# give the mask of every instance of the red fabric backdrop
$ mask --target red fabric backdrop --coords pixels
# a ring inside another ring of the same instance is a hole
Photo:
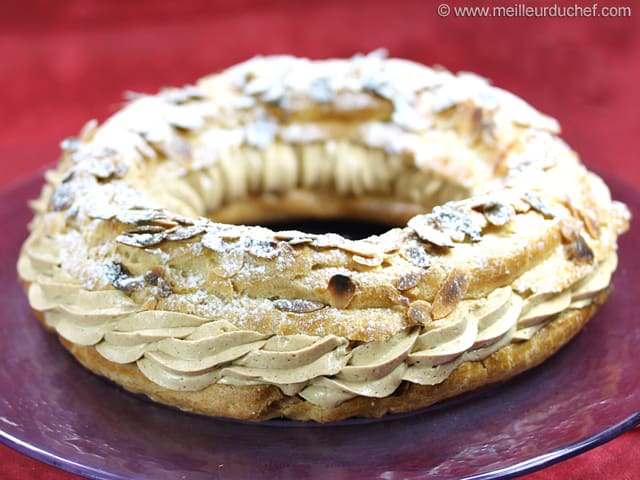
[[[554,3],[544,0],[503,1],[427,0],[385,2],[374,0],[302,2],[291,0],[181,0],[104,1],[76,0],[24,0],[20,2],[1,2],[0,18],[0,187],[57,159],[59,140],[76,133],[89,118],[103,119],[122,104],[122,91],[154,92],[163,86],[187,84],[200,76],[259,54],[288,53],[313,57],[348,56],[385,46],[392,55],[444,66],[454,71],[469,70],[490,78],[497,85],[517,93],[544,112],[560,119],[566,141],[576,149],[590,168],[614,176],[640,188],[640,6],[629,0],[601,0],[598,6],[631,7],[631,18],[507,18],[439,16],[435,8],[443,2],[453,7],[476,5],[509,5],[550,6]],[[640,479],[640,433],[637,429],[599,448],[526,477],[531,480],[554,479]],[[66,479],[74,477],[0,446],[0,477],[8,479]],[[558,1],[558,6],[592,6],[587,0]]]

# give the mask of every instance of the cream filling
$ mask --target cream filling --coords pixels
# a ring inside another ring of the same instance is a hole
[[[43,312],[46,324],[64,338],[79,345],[94,346],[101,355],[115,363],[136,363],[144,375],[158,385],[173,390],[196,391],[216,383],[236,385],[272,384],[277,386],[287,395],[299,395],[314,404],[330,408],[356,396],[381,398],[390,395],[404,381],[425,385],[434,385],[442,382],[463,362],[483,359],[510,342],[528,340],[555,315],[570,308],[580,308],[590,304],[598,293],[608,287],[617,262],[616,253],[611,254],[585,277],[560,293],[537,293],[523,298],[508,287],[499,288],[483,299],[462,301],[448,316],[421,328],[413,327],[401,331],[384,341],[364,343],[351,349],[348,339],[342,337],[297,335],[277,336],[242,330],[223,319],[213,319],[171,311],[144,310],[120,290],[89,291],[67,275],[59,265],[57,244],[45,236],[33,235],[26,243],[18,264],[19,275],[30,284],[28,295],[33,308]]]
[[[426,211],[448,200],[462,199],[468,196],[472,187],[466,179],[471,174],[464,169],[459,172],[448,172],[436,165],[427,166],[426,160],[416,159],[412,168],[402,154],[373,148],[360,136],[308,143],[299,138],[297,143],[274,141],[261,150],[242,144],[242,138],[220,150],[219,139],[223,130],[215,128],[203,133],[193,150],[196,158],[208,158],[209,162],[199,161],[189,171],[179,170],[171,162],[159,163],[149,178],[150,185],[164,184],[166,178],[172,178],[163,189],[149,188],[159,203],[185,215],[196,216],[211,212],[253,194],[269,195],[297,190],[333,191],[342,196],[384,195],[405,202],[419,205]],[[453,151],[458,143],[453,136],[444,140],[439,137],[428,142],[424,139],[420,149],[426,149],[438,158],[464,157],[467,170],[473,165],[485,165],[481,162],[473,162],[473,152],[465,146],[464,152]],[[486,179],[488,172],[477,167],[476,177]],[[436,156],[432,144],[440,146]]]

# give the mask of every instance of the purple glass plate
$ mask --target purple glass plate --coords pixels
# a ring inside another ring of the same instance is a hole
[[[640,231],[637,220],[620,242],[620,265],[615,277],[616,293],[576,339],[547,362],[505,384],[416,414],[391,417],[377,421],[353,421],[321,426],[279,421],[260,425],[220,420],[187,414],[144,401],[87,372],[68,355],[53,336],[44,332],[30,310],[15,272],[16,259],[31,215],[25,202],[37,196],[41,182],[35,176],[0,193],[0,278],[2,335],[0,341],[0,440],[32,457],[74,473],[97,479],[168,479],[347,478],[422,479],[434,477],[476,479],[511,478],[574,455],[605,442],[640,423],[640,394],[636,347],[640,342],[640,303],[637,296],[640,273]],[[615,197],[627,203],[638,217],[640,194],[611,180]]]

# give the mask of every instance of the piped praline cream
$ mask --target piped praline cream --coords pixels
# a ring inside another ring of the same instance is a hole
[[[115,290],[90,291],[71,279],[60,276],[53,242],[28,243],[19,265],[20,275],[30,282],[29,299],[34,309],[44,312],[45,322],[67,340],[82,345],[94,345],[100,354],[114,363],[136,363],[145,376],[162,387],[174,390],[200,390],[214,383],[237,385],[275,384],[287,395],[299,395],[312,403],[326,407],[335,406],[355,396],[384,397],[393,393],[403,380],[429,386],[441,383],[463,362],[483,359],[510,342],[528,340],[554,316],[568,309],[585,307],[601,291],[608,288],[617,257],[613,253],[588,275],[563,291],[533,294],[523,298],[508,287],[498,288],[485,298],[461,301],[448,316],[424,326],[407,328],[383,341],[366,342],[352,347],[347,339],[331,335],[322,337],[307,335],[267,335],[240,329],[230,323],[172,311],[144,311],[123,292]]]

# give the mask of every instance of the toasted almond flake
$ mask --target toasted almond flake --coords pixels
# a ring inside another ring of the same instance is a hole
[[[474,211],[466,211],[462,208],[450,203],[434,208],[432,213],[428,215],[433,217],[436,223],[441,230],[447,232],[453,240],[463,241],[466,234],[474,241],[480,240],[482,224],[480,222],[482,217],[474,216]]]
[[[172,231],[168,232],[166,238],[170,241],[176,241],[189,239],[202,233],[206,230],[206,226],[203,224],[198,225],[188,226],[181,226],[175,227]]]
[[[528,212],[531,208],[530,204],[520,198],[514,198],[516,199],[512,199],[511,204],[513,206],[516,213],[524,213]]]
[[[400,255],[408,261],[414,265],[423,268],[428,268],[431,264],[431,259],[429,255],[423,246],[417,243],[410,243],[400,250]]]
[[[306,233],[300,231],[294,230],[286,230],[274,232],[274,238],[277,240],[283,240],[293,244],[294,241],[298,243],[307,242],[312,242],[313,240],[312,236]]]
[[[484,205],[482,210],[485,217],[490,224],[497,226],[503,226],[512,220],[515,215],[515,209],[510,205],[503,203],[491,201]]]
[[[74,190],[70,183],[61,183],[56,189],[51,199],[51,206],[54,211],[61,211],[70,208],[73,204],[75,195]]]
[[[391,285],[383,285],[382,288],[386,297],[392,302],[399,305],[408,306],[411,302],[409,298],[404,295],[396,288]]]
[[[529,192],[526,192],[523,197],[523,200],[529,204],[533,209],[540,213],[546,218],[555,218],[556,215],[554,211],[549,207],[538,197],[534,195]]]
[[[440,288],[436,294],[433,302],[432,317],[437,320],[445,317],[450,314],[459,302],[464,298],[469,286],[469,280],[464,271],[454,268],[448,275]]]
[[[152,225],[160,227],[167,229],[175,227],[179,225],[179,223],[175,222],[175,221],[168,218],[158,218],[150,221],[149,223]]]
[[[205,248],[207,248],[217,253],[223,253],[229,249],[228,244],[221,239],[216,233],[211,232],[207,232],[202,236],[201,242]]]
[[[327,288],[331,297],[331,303],[334,308],[344,309],[349,305],[356,293],[356,284],[349,276],[338,274],[331,276]]]
[[[85,163],[84,165],[88,172],[99,180],[104,181],[114,178],[121,178],[125,176],[128,170],[127,166],[116,161],[112,156],[108,158],[99,158],[93,159]]]
[[[358,255],[353,255],[353,261],[361,265],[372,267],[376,267],[381,265],[385,258],[381,255],[374,257],[366,257]]]
[[[432,222],[428,219],[423,218],[423,216],[416,216],[409,220],[408,225],[418,236],[418,237],[424,241],[429,242],[438,246],[450,248],[454,246],[451,236],[447,233],[440,230],[434,226]]]
[[[582,227],[581,221],[571,216],[568,216],[561,219],[559,223],[561,236],[564,243],[570,243],[574,242],[576,236]]]
[[[585,210],[580,210],[579,213],[580,217],[584,224],[586,230],[589,235],[594,239],[599,238],[600,234],[600,225],[593,213]]]
[[[338,248],[349,253],[355,254],[364,257],[376,257],[381,255],[382,253],[377,245],[362,240],[356,241],[345,239],[342,243],[338,245]]]
[[[426,301],[422,300],[416,300],[410,304],[407,313],[407,321],[408,325],[412,326],[416,325],[423,326],[433,321],[432,314],[432,307],[430,303]]]
[[[149,224],[151,225],[143,225],[137,226],[135,230],[132,232],[128,232],[131,233],[139,234],[144,233],[158,233],[165,232],[166,234],[166,230],[164,227],[157,225],[153,225]]]
[[[594,253],[581,235],[577,231],[574,236],[573,242],[567,245],[568,258],[572,261],[579,264],[588,263],[593,263],[594,259]]]
[[[214,230],[217,235],[222,238],[227,239],[238,239],[242,237],[246,234],[247,228],[243,226],[229,225],[220,225],[219,229]]]
[[[312,243],[314,241],[310,238],[295,238],[288,241],[288,243],[292,246],[293,246]]]
[[[377,237],[377,242],[384,253],[390,253],[399,250],[402,246],[408,235],[407,229],[394,228],[390,230]]]
[[[297,313],[309,313],[320,310],[326,306],[322,303],[303,299],[295,299],[291,300],[287,299],[278,299],[273,302],[275,307],[279,310],[286,312]]]
[[[158,245],[166,239],[166,233],[156,233],[134,232],[127,232],[116,237],[116,241],[124,245],[143,248]]]
[[[418,215],[409,220],[408,225],[421,239],[442,247],[454,247],[454,241],[463,242],[467,236],[473,241],[480,241],[482,228],[487,223],[483,216],[463,205],[452,202],[435,207],[430,214]]]
[[[347,239],[337,234],[331,233],[327,234],[317,235],[313,238],[312,246],[319,248],[339,248]]]
[[[162,219],[166,219],[166,215],[160,210],[144,209],[131,209],[118,212],[115,218],[120,222],[125,224],[138,225],[149,223],[153,223],[158,224],[157,221]]]
[[[280,252],[277,242],[268,240],[259,239],[247,238],[244,243],[245,243],[245,250],[250,254],[256,257],[261,258],[268,259],[272,259],[278,256]]]
[[[396,284],[397,289],[401,291],[405,291],[413,288],[417,286],[423,276],[421,272],[408,272],[402,274],[398,280],[397,285]]]

